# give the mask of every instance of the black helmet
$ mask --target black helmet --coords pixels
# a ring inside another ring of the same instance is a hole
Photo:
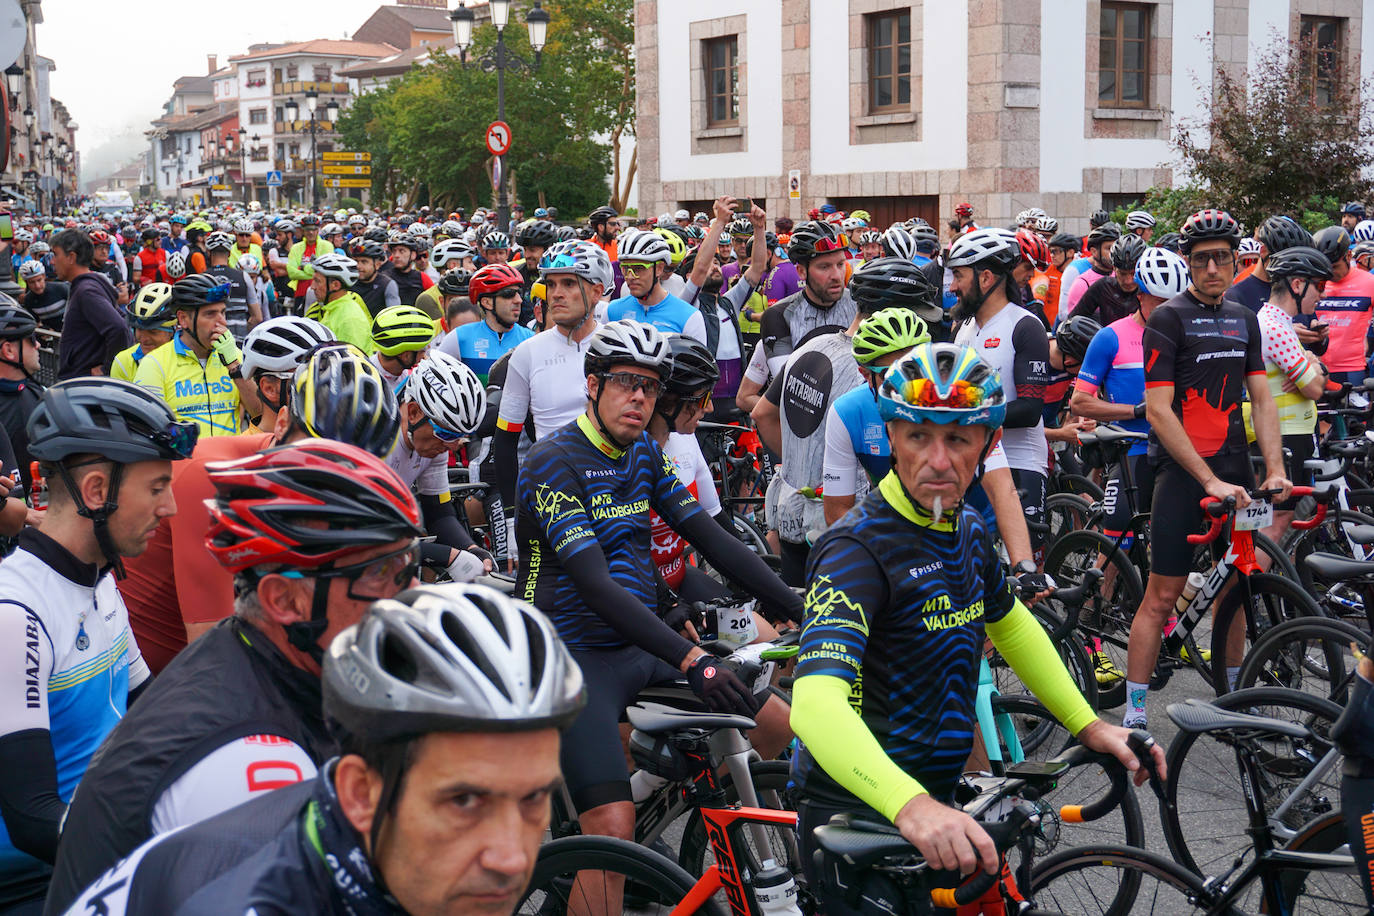
[[[348,255],[355,260],[360,257],[381,261],[386,260],[387,256],[384,246],[380,243],[366,237],[354,241],[348,248]]]
[[[291,381],[288,405],[290,419],[312,437],[337,440],[363,449],[384,459],[391,452],[399,434],[400,414],[395,394],[366,355],[347,342],[322,345],[297,368]]]
[[[1268,218],[1262,223],[1257,231],[1256,237],[1268,250],[1270,256],[1288,248],[1300,246],[1311,248],[1314,240],[1307,230],[1288,217],[1275,215]]]
[[[942,320],[941,290],[934,285],[925,271],[907,259],[896,257],[881,257],[863,264],[854,274],[849,284],[850,293],[862,311],[870,314],[887,307],[904,307],[914,312],[927,323]]]
[[[388,230],[382,227],[373,227],[365,232],[363,236],[365,240],[377,243],[384,246],[389,242],[389,234]]]
[[[1120,270],[1134,270],[1136,263],[1144,252],[1147,246],[1140,236],[1133,233],[1122,237],[1112,246],[1111,257],[1112,266]]]
[[[302,216],[298,221],[300,226],[305,227],[318,227],[321,222],[319,215],[309,213]]]
[[[1090,227],[1095,228],[1105,225],[1110,221],[1110,215],[1105,209],[1098,209],[1092,213],[1089,219]]]
[[[818,255],[836,251],[842,251],[843,247],[838,230],[830,222],[810,221],[799,225],[792,233],[788,248],[788,256],[790,260],[804,266]]]
[[[1081,362],[1093,337],[1102,329],[1100,323],[1089,317],[1081,315],[1070,317],[1061,323],[1055,335],[1055,339],[1063,356]]]
[[[60,382],[47,390],[28,420],[29,454],[43,462],[56,462],[75,454],[96,454],[121,464],[149,460],[173,460],[190,457],[200,432],[195,423],[177,420],[162,399],[129,382],[103,377],[82,377]]]
[[[1320,229],[1313,237],[1313,247],[1323,253],[1333,265],[1348,253],[1351,244],[1351,238],[1348,232],[1338,224]]]
[[[1162,235],[1153,241],[1153,246],[1166,249],[1174,253],[1180,253],[1181,234],[1177,232],[1170,232]]]
[[[1122,234],[1119,226],[1112,222],[1106,222],[1095,227],[1087,234],[1086,241],[1087,248],[1096,248],[1105,242],[1120,239]]]
[[[1203,209],[1189,216],[1181,228],[1180,253],[1186,255],[1197,242],[1212,240],[1220,240],[1228,242],[1233,249],[1238,248],[1240,237],[1240,227],[1236,220],[1226,211],[1215,209]]]
[[[1332,280],[1332,262],[1321,251],[1314,247],[1306,246],[1292,246],[1270,256],[1266,263],[1266,271],[1272,279],[1295,277],[1313,280]]]
[[[688,395],[714,386],[719,379],[719,369],[713,356],[704,344],[689,336],[678,333],[664,335],[668,345],[669,356],[664,381],[666,390],[677,395]]]
[[[600,223],[604,223],[611,219],[617,218],[620,215],[614,209],[609,206],[602,206],[593,210],[588,217],[588,223],[594,226]]]
[[[1355,216],[1358,220],[1363,220],[1367,214],[1363,204],[1355,201],[1351,201],[1344,204],[1341,210],[1342,214],[1349,214]]]
[[[558,241],[565,241],[575,239],[579,237],[579,231],[577,227],[569,226],[559,226],[556,233]],[[585,229],[582,231],[590,231]]]
[[[184,277],[172,286],[172,306],[174,310],[198,309],[214,302],[226,301],[230,286],[219,277],[208,273],[199,273]]]
[[[467,295],[470,281],[473,272],[463,268],[455,268],[442,275],[437,285],[440,294],[444,296]]]
[[[141,233],[141,238],[143,241],[158,240],[160,236],[159,232],[155,229],[151,228],[146,228]]]
[[[546,220],[536,220],[519,227],[516,232],[516,241],[522,247],[533,246],[543,248],[551,247],[558,240],[556,227],[550,222]]]
[[[0,340],[23,340],[33,335],[37,327],[37,320],[32,313],[20,305],[8,294],[0,292]]]
[[[1080,237],[1067,233],[1060,233],[1053,236],[1048,242],[1048,246],[1052,248],[1057,248],[1075,252],[1081,249],[1082,241]]]

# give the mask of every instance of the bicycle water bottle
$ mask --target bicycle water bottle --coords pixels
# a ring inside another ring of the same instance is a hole
[[[637,769],[630,777],[633,804],[639,804],[648,798],[659,788],[670,780],[650,773],[642,769]]]
[[[1205,577],[1199,572],[1192,572],[1188,576],[1183,589],[1176,604],[1175,611],[1175,616],[1182,616],[1187,610],[1192,600],[1206,581]]]
[[[755,899],[761,916],[801,916],[798,901],[798,892],[792,872],[769,860],[755,876],[753,882]]]

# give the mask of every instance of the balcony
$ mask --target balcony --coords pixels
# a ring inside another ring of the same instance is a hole
[[[291,134],[310,133],[310,120],[307,118],[294,121],[275,121],[273,127],[274,134]],[[316,128],[317,134],[335,131],[335,124],[321,117],[316,120]]]
[[[322,94],[348,95],[350,91],[347,81],[332,81],[318,82],[297,80],[297,81],[273,82],[273,95],[277,96],[290,95],[300,95],[309,90],[313,90]]]

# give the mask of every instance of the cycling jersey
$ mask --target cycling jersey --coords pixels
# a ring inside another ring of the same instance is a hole
[[[1070,288],[1065,304],[1068,308],[1061,308],[1062,312],[1071,313],[1090,288],[1109,274],[1099,270],[1089,261],[1085,267],[1080,271]]]
[[[1188,289],[1157,307],[1148,320],[1143,338],[1146,387],[1173,386],[1172,408],[1200,457],[1205,458],[1248,449],[1240,407],[1247,377],[1265,373],[1259,327],[1254,311],[1225,300],[1217,306],[1203,304]],[[1149,453],[1152,458],[1168,457],[1152,429],[1149,441]]]
[[[824,496],[853,496],[861,490],[866,494],[869,484],[876,484],[891,468],[890,447],[885,424],[879,413],[876,398],[867,384],[839,395],[830,406],[825,428],[825,448],[823,462],[823,478]],[[857,472],[861,467],[867,480],[860,480]]]
[[[434,285],[422,291],[416,298],[414,305],[428,316],[437,321],[444,317],[444,310],[440,293],[438,287]]]
[[[303,297],[310,288],[314,274],[312,264],[315,259],[333,251],[331,243],[318,237],[314,242],[307,244],[304,240],[295,242],[291,247],[287,256],[287,277],[294,282],[293,293],[297,297]]]
[[[140,344],[136,344],[118,353],[111,365],[110,377],[119,380],[133,382],[139,364],[145,355]]]
[[[840,299],[828,307],[817,306],[807,297],[805,289],[779,301],[765,312],[760,322],[760,345],[764,348],[770,374],[775,376],[779,374],[788,357],[815,333],[825,333],[820,329],[841,330],[848,328],[857,314],[857,306],[846,288]]]
[[[41,399],[45,388],[31,378],[22,380],[0,379],[0,428],[7,434],[20,470],[22,481],[26,492],[32,492],[31,466],[34,459],[30,453],[27,426],[29,418]]]
[[[1351,268],[1342,280],[1328,281],[1321,298],[1316,305],[1314,320],[1327,323],[1329,327],[1329,342],[1326,350],[1322,355],[1322,361],[1332,373],[1363,372],[1365,368],[1365,356],[1374,306],[1374,279],[1367,271]]]
[[[47,862],[21,851],[12,837],[22,829],[24,848],[44,847],[49,862],[57,845],[59,805],[39,806],[46,795],[68,802],[98,746],[125,714],[128,691],[142,685],[150,676],[128,624],[127,612],[107,568],[81,562],[57,542],[31,527],[19,534],[18,548],[0,564],[0,642],[10,658],[0,671],[0,755],[10,790],[22,787],[31,796],[18,800],[6,793],[7,804],[22,803],[23,828],[0,819],[0,909],[22,900],[41,899],[50,869]],[[50,746],[50,753],[35,753],[35,740]]]
[[[498,415],[497,429],[520,432],[529,413],[533,416],[536,439],[545,436],[573,421],[585,408],[587,400],[584,366],[585,346],[589,337],[573,343],[562,329],[554,327],[535,335],[512,351]]]
[[[49,279],[45,284],[42,294],[35,294],[32,290],[28,290],[20,297],[20,303],[34,315],[42,326],[58,331],[62,330],[64,315],[70,290],[67,283]]]
[[[264,793],[311,778],[333,748],[323,721],[320,679],[291,664],[265,635],[236,616],[207,631],[174,659],[110,736],[86,772],[68,810],[49,897],[49,910],[58,912],[106,870],[154,834],[209,817]]]
[[[1048,470],[1048,449],[1042,414],[1048,370],[1048,343],[1044,326],[1036,316],[1019,306],[1007,304],[980,327],[976,319],[965,322],[955,336],[955,343],[973,348],[1000,376],[1009,410],[1001,441],[1011,468],[1046,474]],[[1032,422],[1031,410],[1019,419],[1021,426],[1015,426],[1012,412],[1015,400],[1035,401]]]
[[[1076,376],[1064,369],[1056,369],[1050,364],[1047,375],[1042,410],[1042,421],[1047,428],[1057,428],[1060,424],[1060,416],[1066,407]]]
[[[487,384],[491,366],[504,354],[536,335],[530,329],[517,325],[504,332],[499,332],[491,328],[487,321],[483,320],[463,325],[449,332],[439,344],[439,350],[458,358],[476,373],[483,384]]]
[[[401,304],[397,284],[386,273],[377,272],[371,281],[358,280],[351,289],[363,302],[372,319],[383,309]]]
[[[432,458],[421,457],[402,437],[386,459],[388,465],[407,487],[413,487],[418,495],[440,497],[441,502],[448,502],[451,496],[448,478],[448,467],[449,451],[444,451]]]
[[[219,356],[212,352],[203,363],[185,343],[182,333],[178,333],[172,340],[148,354],[139,362],[134,382],[163,400],[179,419],[196,422],[202,437],[233,435],[241,431],[243,422],[239,391]]]
[[[776,303],[798,293],[803,287],[795,266],[791,261],[781,260],[765,273],[747,306],[754,311],[760,314]],[[753,337],[759,335],[761,330],[761,321],[750,321],[741,315],[739,321],[741,333]],[[726,265],[723,272],[732,265]]]
[[[381,355],[375,351],[370,355],[369,360],[381,376],[385,384],[399,398],[403,390],[402,383],[408,376],[410,370],[402,369],[400,373],[393,374],[381,364]]]
[[[205,272],[228,284],[230,289],[226,304],[225,323],[238,344],[242,345],[247,336],[249,322],[251,317],[250,306],[259,306],[259,301],[256,286],[240,270],[224,265],[214,265],[207,267]]]
[[[1134,313],[1139,307],[1137,291],[1133,290],[1128,292],[1123,290],[1116,276],[1111,275],[1091,285],[1070,312],[1071,317],[1084,316],[1094,319],[1104,327]]]
[[[1223,297],[1225,301],[1245,308],[1253,313],[1257,313],[1262,306],[1268,301],[1271,288],[1271,284],[1251,274],[1244,279],[1238,281],[1228,288]]]
[[[679,481],[710,516],[716,516],[721,510],[712,475],[698,442],[694,436],[670,433],[663,449],[664,459],[672,469]],[[681,586],[686,570],[684,555],[687,544],[682,537],[655,512],[651,512],[651,538],[653,559],[659,574],[669,587],[676,590]]]
[[[414,305],[420,294],[426,287],[421,273],[412,267],[403,271],[395,268],[389,261],[379,272],[379,276],[385,276],[391,279],[396,286],[400,304],[407,305]]]
[[[741,311],[754,296],[753,289],[748,282],[741,279],[723,293],[708,293],[689,281],[682,297],[702,313],[708,347],[714,354],[720,374],[712,393],[713,400],[733,402],[743,375],[744,342],[741,330]]]
[[[248,250],[242,250],[238,248],[237,244],[230,250],[229,259],[229,266],[237,269],[240,258],[245,255],[251,255],[256,258],[260,266],[265,266],[261,247],[258,243],[250,243]]]
[[[325,303],[316,301],[306,309],[305,317],[318,321],[330,330],[338,341],[354,344],[365,353],[371,354],[375,347],[371,335],[371,324],[366,306],[356,293],[349,291]]]
[[[187,239],[183,236],[168,236],[161,239],[160,247],[168,254],[179,252],[186,253],[189,247]]]
[[[628,318],[654,327],[663,333],[683,333],[705,344],[707,339],[704,320],[699,310],[676,295],[667,292],[662,300],[647,308],[632,294],[609,303],[607,310],[607,320],[612,321]]]
[[[1306,397],[1299,391],[1285,392],[1282,385],[1285,379],[1300,389],[1321,376],[1320,366],[1303,348],[1295,332],[1291,316],[1278,306],[1266,302],[1257,315],[1261,338],[1266,377],[1277,408],[1281,434],[1285,435],[1298,434],[1311,434],[1316,426],[1316,412],[1315,401]]]
[[[1145,325],[1133,314],[1110,324],[1094,336],[1088,347],[1079,371],[1076,390],[1091,396],[1101,392],[1108,403],[1136,405],[1144,402],[1145,379],[1142,347]],[[1149,431],[1148,420],[1131,418],[1111,422],[1125,429],[1145,433]],[[1131,442],[1128,454],[1133,456],[1147,453],[1146,441],[1140,440]]]

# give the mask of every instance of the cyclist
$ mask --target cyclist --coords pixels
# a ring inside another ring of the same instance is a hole
[[[226,323],[236,342],[241,345],[246,338],[249,327],[263,321],[263,310],[257,295],[257,287],[243,271],[229,265],[230,254],[234,244],[234,237],[224,232],[212,232],[204,239],[209,265],[205,271],[231,287],[226,303]]]
[[[1109,222],[1093,230],[1085,237],[1086,257],[1073,262],[1066,271],[1061,286],[1061,292],[1064,298],[1060,305],[1059,314],[1069,315],[1091,286],[1113,273],[1114,267],[1111,257],[1112,248],[1121,237],[1120,226]],[[1071,284],[1067,279],[1072,271],[1074,278]]]
[[[31,465],[35,458],[29,451],[28,423],[45,390],[33,377],[40,369],[39,348],[35,334],[36,324],[33,316],[6,296],[0,295],[0,424],[18,465],[24,493],[32,493]]]
[[[595,208],[589,215],[588,224],[593,234],[589,240],[604,252],[612,263],[618,261],[617,237],[621,228],[619,214],[609,206]]]
[[[476,252],[467,242],[460,239],[453,239],[443,241],[435,245],[430,257],[430,262],[438,274],[433,285],[423,291],[416,299],[416,305],[436,320],[444,316],[443,301],[444,294],[438,287],[439,281],[450,272],[457,269],[476,270],[475,264]]]
[[[1312,247],[1313,237],[1302,227],[1286,216],[1271,216],[1262,223],[1254,234],[1260,245],[1260,257],[1250,275],[1244,279],[1234,283],[1225,295],[1226,301],[1241,305],[1256,313],[1269,298],[1270,282],[1265,265],[1270,256],[1289,247],[1299,246]]]
[[[976,231],[980,228],[973,220],[974,209],[968,202],[962,202],[955,206],[956,225],[955,229],[956,235]]]
[[[665,289],[662,280],[671,273],[671,253],[667,242],[654,231],[630,231],[621,235],[617,242],[620,256],[619,267],[624,276],[628,295],[609,303],[606,313],[609,322],[627,318],[651,325],[662,333],[685,333],[705,343],[706,335],[704,320],[699,310]]]
[[[1050,238],[1048,242],[1050,257],[1050,265],[1046,272],[1049,283],[1047,295],[1047,313],[1052,325],[1056,323],[1059,315],[1058,308],[1063,299],[1063,280],[1070,264],[1077,256],[1082,244],[1082,238],[1066,233],[1059,233]],[[1049,314],[1052,308],[1053,315]]]
[[[319,913],[472,911],[509,913],[528,882],[550,813],[549,797],[557,787],[560,735],[584,704],[582,676],[546,619],[529,606],[480,587],[423,586],[373,606],[359,624],[339,636],[323,665],[324,707],[341,750],[315,779],[268,795],[174,834],[153,839],[81,895],[69,913],[96,913],[98,902],[109,915],[191,912]],[[346,869],[359,892],[351,896],[337,883],[331,861]],[[456,780],[471,792],[455,817],[449,788]],[[400,669],[380,647],[402,647],[413,667]],[[360,807],[357,793],[375,785],[381,792]]]
[[[311,212],[300,217],[299,224],[303,238],[291,245],[287,257],[286,277],[294,283],[293,294],[298,308],[303,306],[314,277],[313,265],[319,258],[332,252],[334,247],[329,242],[318,237],[320,218]]]
[[[357,239],[348,247],[348,255],[356,261],[358,277],[351,290],[362,299],[370,316],[375,317],[383,309],[400,304],[400,296],[394,280],[379,269],[386,260],[386,250],[382,244],[368,239]]]
[[[651,326],[623,320],[602,326],[588,342],[584,364],[585,411],[573,422],[534,443],[520,472],[517,535],[521,565],[515,592],[549,615],[588,680],[588,705],[571,728],[562,755],[563,770],[584,833],[632,838],[635,814],[617,720],[641,688],[686,676],[693,691],[713,709],[753,713],[758,706],[746,686],[722,663],[676,633],[650,610],[656,599],[649,516],[650,508],[731,580],[749,585],[769,618],[794,621],[801,610],[795,594],[781,585],[758,557],[711,520],[681,484],[656,444],[644,433],[661,392],[668,347]]]
[[[510,250],[510,237],[505,233],[497,229],[486,234],[480,241],[482,260],[489,265],[506,264],[509,258]]]
[[[476,373],[484,386],[487,382],[491,366],[503,355],[534,336],[534,332],[518,323],[523,307],[524,276],[520,271],[508,264],[488,264],[475,272],[469,280],[466,295],[469,300],[481,309],[484,320],[465,324],[452,330],[440,343],[439,350],[460,359]]]
[[[1366,218],[1366,213],[1364,205],[1358,202],[1353,201],[1343,204],[1341,211],[1341,227],[1348,232],[1353,232],[1355,226]]]
[[[764,348],[769,375],[777,377],[788,357],[814,332],[821,328],[841,330],[850,326],[857,314],[856,306],[846,287],[847,255],[842,237],[830,223],[811,221],[798,226],[792,234],[788,249],[789,260],[796,265],[803,288],[768,308],[760,322],[760,345]]]
[[[1358,385],[1365,377],[1367,341],[1374,312],[1374,278],[1366,271],[1352,268],[1349,234],[1340,227],[1330,226],[1315,234],[1312,244],[1328,258],[1332,266],[1332,279],[1327,283],[1314,314],[1313,323],[1327,324],[1329,342],[1321,357],[1333,380]]]
[[[379,272],[392,280],[397,287],[400,304],[414,305],[426,284],[422,273],[415,268],[415,256],[421,245],[421,240],[412,234],[404,232],[394,232],[390,238],[388,247],[389,259]]]
[[[948,803],[972,747],[977,665],[986,632],[1030,688],[1084,745],[1113,755],[1134,771],[1140,767],[1126,743],[1127,731],[1097,718],[1059,662],[1044,631],[1008,587],[983,519],[962,504],[963,494],[993,442],[1004,410],[1002,381],[969,347],[925,343],[891,367],[878,393],[892,443],[893,468],[863,504],[819,540],[808,568],[806,614],[790,721],[803,743],[793,761],[793,778],[800,792],[798,811],[803,864],[827,914],[856,912],[830,871],[814,864],[812,830],[840,811],[858,812],[892,821],[933,867],[967,872],[979,865],[992,874],[1000,867],[992,842],[970,817]],[[1153,749],[1157,766],[1163,767],[1162,749]]]
[[[140,288],[129,308],[129,322],[133,330],[136,342],[133,346],[119,353],[112,362],[110,377],[133,383],[139,363],[145,355],[170,342],[176,331],[176,313],[172,303],[172,287],[164,283],[151,283]]]
[[[525,281],[526,292],[532,283],[538,280],[538,264],[544,252],[558,241],[556,226],[547,220],[535,219],[521,225],[516,231],[515,238],[522,251],[522,257],[511,265],[520,271]],[[525,324],[533,317],[532,312],[527,315],[522,311],[521,324]],[[474,270],[473,265],[462,265]]]
[[[1043,419],[1045,387],[1048,379],[1049,348],[1044,326],[1034,314],[1009,301],[1011,270],[1022,257],[1016,237],[1006,230],[986,229],[958,237],[945,262],[952,270],[951,289],[959,299],[953,314],[956,323],[962,322],[953,342],[968,346],[993,367],[1005,389],[1005,417],[1001,442],[1017,488],[1020,492],[1038,566],[1046,532],[1043,525],[1048,477],[1049,454]]]
[[[1148,247],[1156,227],[1156,220],[1149,212],[1141,210],[1133,210],[1128,213],[1125,222],[1126,233],[1136,235]]]
[[[381,311],[372,321],[371,337],[374,348],[371,359],[389,388],[395,390],[405,376],[424,356],[438,334],[437,324],[430,316],[415,306],[393,306]]]
[[[392,597],[412,585],[417,564],[418,506],[409,492],[379,458],[354,446],[313,439],[267,450],[209,468],[215,491],[206,546],[235,578],[235,614],[204,633],[177,656],[109,736],[98,759],[87,769],[67,814],[48,904],[59,913],[94,879],[150,837],[213,816],[255,796],[314,776],[334,747],[322,717],[319,675],[322,659],[334,637],[359,620],[373,600]]]
[[[42,262],[30,260],[19,267],[19,277],[25,284],[25,289],[19,296],[19,302],[35,316],[42,326],[55,331],[61,331],[69,292],[68,284],[55,280],[49,280]]]
[[[160,244],[161,238],[157,230],[149,228],[143,230],[141,236],[142,248],[137,255],[138,273],[138,281],[140,285],[161,281],[165,281],[165,270],[166,258],[170,252]]]
[[[1280,490],[1278,503],[1287,498],[1292,485],[1284,475],[1277,412],[1264,373],[1261,334],[1253,311],[1224,299],[1234,274],[1240,227],[1227,212],[1210,209],[1191,214],[1182,227],[1181,248],[1189,264],[1191,281],[1187,290],[1155,309],[1147,322],[1143,340],[1146,387],[1146,416],[1151,427],[1148,452],[1156,467],[1151,526],[1151,571],[1143,600],[1133,620],[1128,647],[1127,710],[1123,721],[1132,727],[1145,723],[1148,682],[1156,664],[1163,628],[1194,565],[1193,549],[1185,539],[1201,525],[1203,496],[1234,498],[1238,507],[1248,506],[1253,477],[1240,405],[1242,393],[1248,393],[1252,406],[1253,425],[1267,469],[1263,488]]]
[[[115,291],[102,277],[92,271],[93,246],[87,234],[75,229],[64,229],[52,235],[53,260],[58,279],[69,285],[69,299],[64,313],[63,330],[58,346],[59,362],[57,375],[59,379],[105,373],[117,354],[132,343],[132,335],[117,305]]]
[[[173,286],[170,306],[175,312],[178,330],[171,341],[145,356],[139,364],[135,377],[137,384],[165,401],[178,417],[195,422],[205,437],[236,434],[242,429],[244,406],[251,412],[259,410],[256,393],[241,373],[241,353],[225,322],[225,309],[230,287],[213,275],[201,273],[189,276]]]
[[[1012,270],[1011,283],[1017,294],[1016,301],[1041,320],[1047,331],[1053,326],[1054,317],[1046,311],[1045,305],[1049,287],[1048,277],[1045,272],[1049,265],[1049,255],[1048,246],[1044,239],[1028,228],[1021,228],[1015,233],[1021,253],[1021,258]]]
[[[352,289],[359,276],[357,263],[347,256],[337,253],[326,253],[315,258],[310,284],[314,294],[314,302],[305,310],[305,315],[328,327],[338,340],[352,344],[367,353],[373,351],[368,308],[362,300]]]
[[[244,217],[233,221],[232,227],[234,238],[234,243],[229,256],[229,266],[238,268],[240,258],[246,255],[252,255],[260,266],[263,262],[263,254],[261,246],[256,240],[252,222]]]
[[[124,558],[142,554],[156,521],[177,511],[168,486],[173,461],[189,456],[198,434],[195,425],[177,421],[163,403],[127,382],[96,378],[68,380],[48,390],[30,420],[30,451],[55,481],[43,526],[21,531],[17,549],[0,564],[0,631],[14,658],[5,681],[5,712],[0,724],[0,760],[7,776],[0,794],[0,907],[37,914],[51,875],[64,810],[96,749],[149,683],[150,674],[129,628],[127,612],[114,584]]]
[[[251,433],[272,432],[288,396],[287,388],[299,364],[320,345],[336,341],[328,328],[313,320],[299,316],[279,316],[257,325],[249,334],[243,348],[244,355],[241,370],[245,380],[253,385],[263,410],[245,432]]]
[[[1139,309],[1138,288],[1135,279],[1137,262],[1147,247],[1140,234],[1127,234],[1112,245],[1110,256],[1113,273],[1091,284],[1070,312],[1069,316],[1081,316],[1093,319],[1104,327],[1134,313]]]
[[[189,219],[184,215],[179,213],[168,218],[168,235],[161,240],[161,246],[168,254],[179,253],[184,254],[188,253],[187,239],[182,235]]]

